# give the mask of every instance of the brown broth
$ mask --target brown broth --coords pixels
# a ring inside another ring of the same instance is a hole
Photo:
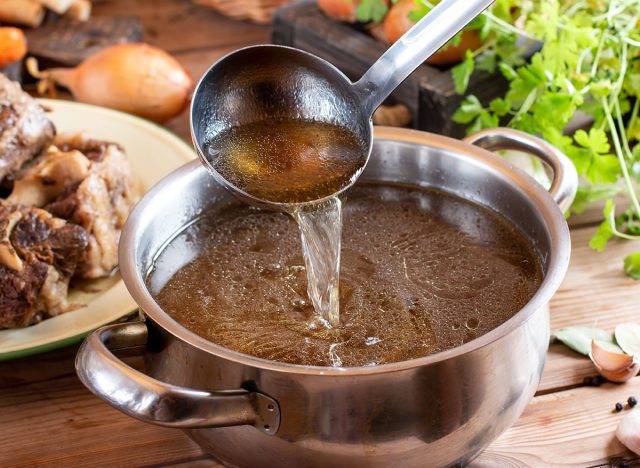
[[[540,285],[542,273],[539,259],[524,236],[492,211],[440,192],[385,185],[361,185],[350,190],[345,200],[340,281],[340,328],[327,328],[320,323],[307,295],[307,282],[297,226],[287,214],[259,210],[236,202],[209,213],[179,234],[160,255],[147,281],[158,304],[177,321],[207,339],[235,351],[267,359],[298,364],[324,366],[353,366],[374,365],[417,358],[458,346],[484,334],[506,321],[526,304]]]
[[[225,179],[241,190],[260,199],[286,204],[307,202],[322,199],[339,191],[348,185],[354,176],[364,165],[367,154],[367,146],[352,133],[343,127],[322,122],[297,121],[261,121],[227,129],[207,144],[206,154],[214,169]]]

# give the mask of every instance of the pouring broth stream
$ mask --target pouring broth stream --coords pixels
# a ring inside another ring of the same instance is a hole
[[[207,146],[207,157],[212,167],[226,180],[242,191],[259,199],[279,203],[282,210],[289,213],[298,223],[308,280],[308,295],[323,324],[328,327],[339,327],[339,282],[341,229],[342,225],[341,202],[335,195],[350,184],[364,166],[367,156],[366,144],[344,127],[317,121],[276,121],[256,122],[228,129],[211,140]]]

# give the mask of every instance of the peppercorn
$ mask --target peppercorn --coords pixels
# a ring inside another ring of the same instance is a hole
[[[623,404],[619,402],[618,401],[615,405],[615,411],[617,412],[621,412],[623,409]]]
[[[630,396],[627,401],[629,406],[632,407],[636,406],[637,402],[638,403],[637,399],[633,396]]]
[[[599,387],[604,381],[603,377],[599,375],[598,375],[593,378],[593,386]]]

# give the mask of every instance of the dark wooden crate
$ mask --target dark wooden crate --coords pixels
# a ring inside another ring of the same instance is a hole
[[[306,0],[282,7],[275,12],[272,39],[274,43],[296,47],[318,55],[336,66],[353,80],[360,78],[364,73],[379,57],[386,50],[387,46],[353,25],[337,22],[325,16],[317,7],[314,0]],[[392,102],[406,105],[412,116],[412,127],[423,130],[458,137],[464,135],[464,126],[454,123],[452,117],[462,99],[455,91],[450,71],[423,64],[406,80],[398,87],[391,97]],[[475,72],[471,79],[467,93],[475,95],[485,104],[493,98],[503,95],[507,87],[507,81],[499,74],[489,74],[485,72]]]

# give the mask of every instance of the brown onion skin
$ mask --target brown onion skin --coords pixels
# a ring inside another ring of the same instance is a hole
[[[50,79],[68,88],[76,99],[82,102],[113,108],[140,116],[161,123],[181,113],[188,105],[193,85],[191,77],[182,65],[165,51],[147,44],[133,43],[109,47],[95,54],[73,69],[53,69],[42,72],[45,79]]]

